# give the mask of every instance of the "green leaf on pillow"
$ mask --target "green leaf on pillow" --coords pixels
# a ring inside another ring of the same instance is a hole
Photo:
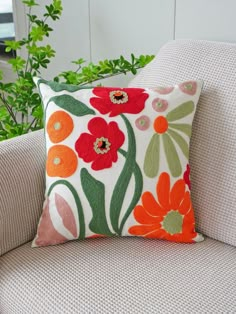
[[[51,102],[53,101],[56,105],[65,110],[76,116],[83,116],[91,114],[95,115],[95,111],[89,108],[87,105],[80,101],[69,95],[64,94],[64,95],[55,96],[51,98],[49,102]],[[46,106],[46,108],[45,111],[47,108]]]
[[[164,135],[163,133],[163,139],[164,149],[168,165],[171,173],[173,177],[177,177],[181,175],[182,169],[178,154],[176,150],[175,146],[172,140],[169,135],[165,133]]]
[[[88,172],[84,167],[81,171],[81,182],[83,190],[90,205],[93,213],[93,216],[90,222],[89,226],[90,230],[96,234],[98,234],[110,236],[114,235],[110,230],[108,226],[107,221],[105,209],[105,187],[103,183],[97,180],[92,176]]]
[[[126,192],[132,176],[134,170],[136,158],[136,146],[135,135],[132,127],[129,121],[125,116],[126,115],[121,114],[120,116],[124,121],[127,128],[128,138],[128,147],[126,156],[126,160],[124,166],[116,183],[112,195],[110,205],[110,213],[111,223],[114,230],[119,236],[121,231],[119,225],[120,215],[124,200]]]
[[[157,176],[159,170],[160,158],[160,135],[156,133],[152,136],[152,137],[147,149],[144,162],[144,172],[147,177],[153,178]]]
[[[169,123],[168,125],[170,130],[170,128],[172,128],[182,132],[188,136],[190,139],[192,131],[192,126],[189,124],[181,124]]]
[[[171,130],[169,128],[168,133],[176,142],[178,144],[184,155],[188,160],[189,157],[189,146],[188,144],[182,136],[176,132],[177,131]]]
[[[169,112],[166,117],[169,123],[170,122],[175,121],[183,118],[187,116],[193,112],[194,110],[194,103],[193,101],[190,101],[183,103],[176,108]]]
[[[119,234],[122,235],[123,228],[127,220],[137,204],[140,199],[142,193],[143,185],[143,180],[142,173],[137,163],[135,162],[134,170],[133,174],[134,174],[135,183],[135,187],[133,196],[129,206],[126,211],[125,214],[122,219],[121,222],[119,229]],[[127,152],[122,149],[119,149],[119,153],[121,153],[126,159],[127,155]]]
[[[73,92],[78,91],[84,89],[90,89],[93,87],[89,86],[81,86],[68,84],[62,83],[58,83],[54,81],[47,81],[43,79],[39,79],[37,83],[38,85],[42,83],[48,85],[53,91],[57,92],[64,91]]]

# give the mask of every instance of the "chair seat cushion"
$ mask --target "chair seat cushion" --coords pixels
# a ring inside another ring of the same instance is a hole
[[[64,245],[32,249],[28,243],[4,255],[0,261],[0,312],[4,313],[57,314],[64,313],[204,313],[231,313],[235,311],[236,305],[236,248],[208,238],[202,244],[182,244],[138,238],[128,238],[115,238],[93,239],[69,242]]]

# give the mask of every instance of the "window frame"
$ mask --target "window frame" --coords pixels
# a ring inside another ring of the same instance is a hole
[[[15,36],[14,40],[19,40],[27,35],[27,23],[26,8],[24,4],[21,1],[17,0],[12,0],[12,17],[14,24],[15,32]],[[9,54],[6,58],[6,55],[2,54],[0,54],[0,68],[5,72],[4,70],[8,71],[11,67],[11,65],[7,63],[7,59],[8,59],[14,56]],[[25,52],[23,51],[19,51],[18,50],[17,55],[24,57],[25,57]]]
[[[15,36],[7,36],[5,37],[1,37],[0,40],[0,56],[3,57],[15,57],[16,55],[17,54],[13,51],[6,53],[5,50],[5,46],[6,48],[4,41],[7,40],[15,40]],[[0,26],[1,28],[1,24],[13,24],[14,26],[13,12],[3,12],[5,13],[0,13]]]

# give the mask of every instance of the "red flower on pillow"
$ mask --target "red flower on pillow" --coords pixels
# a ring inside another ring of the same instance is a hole
[[[140,88],[111,88],[97,87],[93,89],[93,93],[98,97],[92,97],[90,100],[91,105],[98,110],[101,114],[106,114],[110,112],[109,116],[112,117],[116,116],[122,113],[129,113],[136,114],[141,112],[144,108],[145,102],[149,96],[147,93],[144,93],[145,90]]]
[[[88,129],[91,134],[87,133],[82,133],[78,139],[75,144],[75,149],[77,152],[79,157],[88,163],[92,162],[91,168],[94,170],[99,170],[111,167],[113,162],[117,161],[118,157],[117,150],[123,145],[125,138],[124,134],[119,128],[117,123],[112,121],[113,122],[107,123],[103,118],[97,117],[89,121],[88,125]]]
[[[191,190],[191,186],[190,175],[190,168],[189,164],[187,164],[186,169],[186,170],[183,175],[183,178],[186,184],[188,185],[189,189],[190,190]]]

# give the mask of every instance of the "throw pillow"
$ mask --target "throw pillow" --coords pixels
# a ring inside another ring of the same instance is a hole
[[[81,87],[50,82],[37,78],[35,81],[41,94],[45,112],[46,162],[46,196],[42,215],[38,227],[37,233],[32,246],[44,246],[62,243],[71,240],[98,237],[125,236],[137,236],[162,239],[179,242],[193,243],[201,241],[203,237],[195,231],[194,214],[190,196],[189,144],[193,119],[202,86],[202,81],[188,81],[172,87],[157,87],[153,89],[139,88]]]

